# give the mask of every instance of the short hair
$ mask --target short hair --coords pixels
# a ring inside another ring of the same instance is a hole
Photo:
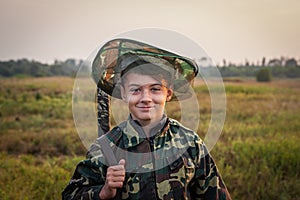
[[[151,63],[147,63],[143,64],[140,63],[137,65],[133,63],[136,66],[131,66],[129,67],[121,73],[121,84],[123,84],[124,80],[125,80],[127,75],[133,73],[143,75],[148,75],[150,76],[161,83],[163,85],[169,88],[172,86],[173,82],[173,76],[172,69],[169,69],[169,71],[166,70],[161,68],[161,67]]]

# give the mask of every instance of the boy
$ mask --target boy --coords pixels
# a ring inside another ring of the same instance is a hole
[[[182,79],[177,72],[186,70],[187,64],[181,65],[186,67],[179,70],[180,66],[170,61],[170,57],[157,56],[148,53],[136,51],[124,52],[119,56],[117,62],[112,62],[116,69],[112,72],[110,67],[106,68],[104,75],[99,82],[106,91],[113,96],[120,98],[127,104],[130,115],[127,120],[121,123],[95,142],[88,152],[87,159],[79,163],[69,184],[63,192],[63,199],[167,199],[231,199],[226,187],[213,160],[202,141],[195,132],[185,127],[175,120],[167,117],[164,111],[166,102],[174,99],[174,92],[182,93],[184,86]],[[114,151],[114,156],[105,156],[110,147]],[[109,167],[109,160],[116,158],[118,162]],[[108,145],[108,147],[103,144],[103,137]],[[109,83],[113,83],[108,90]],[[156,50],[151,52],[155,54]],[[178,81],[182,83],[177,85]]]

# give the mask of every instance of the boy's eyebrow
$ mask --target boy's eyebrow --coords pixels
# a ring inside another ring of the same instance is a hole
[[[137,87],[144,86],[149,86],[147,85],[152,86],[156,86],[157,85],[162,86],[164,85],[160,83],[146,84],[142,85],[133,83],[128,85],[129,87],[132,86],[139,86]]]
[[[130,84],[127,86],[131,87],[134,86],[138,87],[142,85],[136,84]]]

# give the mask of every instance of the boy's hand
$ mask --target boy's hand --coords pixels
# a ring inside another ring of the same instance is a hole
[[[105,184],[99,194],[100,199],[110,199],[115,197],[117,190],[117,188],[121,188],[123,187],[123,183],[125,179],[125,160],[123,159],[122,158],[119,162],[119,164],[114,166],[111,166],[107,169],[106,180]]]

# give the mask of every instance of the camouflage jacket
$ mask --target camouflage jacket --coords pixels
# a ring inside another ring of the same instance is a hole
[[[119,199],[149,199],[153,200],[158,199],[164,200],[179,199],[196,199],[223,200],[231,199],[226,187],[211,156],[205,146],[203,142],[194,131],[186,128],[175,120],[166,118],[159,128],[152,130],[153,135],[151,138],[143,137],[141,129],[134,120],[129,120],[112,129],[107,135],[108,139],[117,159],[125,158],[126,162],[126,176],[123,187],[119,192]],[[101,146],[98,140],[91,147],[87,155],[86,160],[81,161],[77,166],[73,176],[62,194],[63,199],[99,199],[99,193],[105,182],[107,166],[107,162],[102,152]]]

